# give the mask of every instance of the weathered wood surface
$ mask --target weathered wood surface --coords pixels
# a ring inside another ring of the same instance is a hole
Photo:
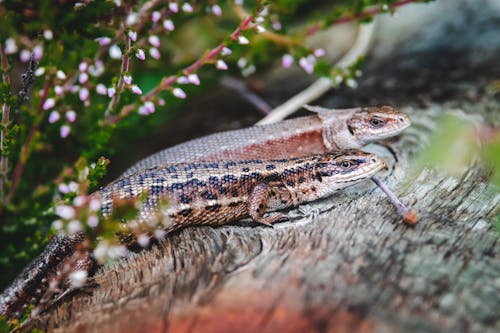
[[[487,182],[488,171],[475,164],[470,165],[459,177],[450,177],[436,170],[426,169],[414,179],[408,176],[411,165],[420,151],[429,144],[430,135],[437,129],[437,120],[444,111],[459,108],[468,113],[480,113],[485,122],[500,126],[498,95],[489,93],[487,87],[493,79],[500,77],[500,67],[495,57],[485,58],[473,65],[463,64],[464,50],[457,50],[453,58],[432,49],[408,61],[408,54],[369,63],[361,86],[355,91],[340,91],[323,105],[345,106],[390,102],[411,114],[414,125],[390,145],[396,151],[399,161],[385,179],[402,200],[418,211],[420,222],[414,228],[403,225],[379,190],[369,182],[305,207],[305,211],[327,210],[316,217],[312,214],[296,221],[283,223],[270,228],[244,223],[217,228],[203,227],[185,229],[169,237],[151,250],[141,252],[98,271],[94,279],[99,285],[88,294],[80,293],[42,315],[35,326],[52,331],[145,332],[489,332],[500,332],[500,258],[499,233],[491,227],[492,219],[499,214],[500,193]]]

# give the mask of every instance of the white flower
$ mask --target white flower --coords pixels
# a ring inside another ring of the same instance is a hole
[[[326,54],[325,50],[321,48],[318,48],[314,50],[314,56],[318,58],[324,56]]]
[[[79,92],[79,97],[81,101],[83,101],[87,100],[89,96],[89,92],[87,88],[86,87],[82,87]]]
[[[149,54],[155,59],[159,59],[160,57],[160,53],[158,49],[154,47],[153,47],[149,49]]]
[[[87,73],[86,72],[82,72],[81,74],[80,72],[79,78],[79,80],[78,78],[80,84],[83,84],[87,82],[88,81],[88,77],[89,77]]]
[[[184,12],[191,13],[193,12],[193,8],[189,3],[185,2],[182,6],[182,9]]]
[[[66,118],[69,122],[73,122],[75,121],[77,116],[75,111],[74,110],[70,110],[66,112]]]
[[[142,90],[136,85],[132,85],[134,86],[130,86],[132,87],[130,88],[132,92],[138,95],[141,95],[142,94]]]
[[[109,49],[109,56],[113,59],[120,59],[122,56],[122,52],[119,46],[115,44],[113,44]]]
[[[80,195],[80,196],[75,197],[73,200],[73,205],[77,207],[81,207],[85,202],[85,197]],[[73,191],[73,192],[77,192],[75,191],[77,190]]]
[[[48,123],[54,123],[60,119],[60,115],[59,112],[55,111],[52,111],[49,115],[48,121],[50,122]]]
[[[34,76],[38,76],[36,77],[43,75],[45,73],[45,69],[44,67],[40,67],[38,68],[37,68],[34,74],[36,75]]]
[[[347,78],[346,85],[349,87],[353,89],[357,87],[358,85],[357,81],[351,78],[349,78],[348,80]]]
[[[248,60],[246,58],[242,57],[238,59],[237,65],[239,68],[243,68],[248,64]]]
[[[294,60],[294,58],[289,54],[284,54],[282,58],[282,67],[287,68],[288,68],[293,64]]]
[[[177,98],[184,99],[186,98],[186,95],[184,91],[180,88],[174,88],[173,91],[173,95],[177,97]]]
[[[64,138],[68,137],[71,131],[71,127],[70,129],[69,125],[64,125],[62,126],[61,126],[60,130],[60,134],[61,138]]]
[[[299,59],[299,64],[303,69],[306,73],[311,74],[313,74],[312,73],[314,69],[314,64],[313,64],[306,58],[303,57]]]
[[[62,229],[63,227],[64,226],[62,221],[60,220],[56,220],[52,222],[52,228],[58,231]]]
[[[150,35],[148,38],[149,43],[153,46],[155,47],[159,47],[160,45],[160,40],[158,36],[156,35]]]
[[[222,11],[221,7],[217,4],[216,4],[211,7],[211,9],[212,13],[217,16],[221,16],[222,15]]]
[[[216,68],[220,70],[227,70],[228,68],[227,64],[222,60],[220,59],[218,60],[217,60],[216,64]]]
[[[249,43],[249,40],[244,36],[240,35],[238,38],[238,40],[239,44],[244,45]]]
[[[152,21],[155,22],[159,21],[161,18],[161,13],[158,11],[154,11],[152,14]]]
[[[111,42],[111,38],[107,37],[99,37],[94,40],[97,41],[101,46],[105,46],[110,44]]]
[[[134,12],[130,12],[130,13],[127,17],[125,23],[127,26],[131,26],[137,24],[139,20],[139,16],[138,14]]]
[[[95,64],[89,66],[88,70],[89,74],[95,77],[101,76],[104,71],[104,65],[102,61],[101,60],[97,60],[95,63]]]
[[[17,52],[18,50],[18,48],[16,42],[13,38],[9,38],[5,40],[5,47],[4,49],[6,54],[13,54]]]
[[[178,4],[175,2],[170,2],[169,4],[169,8],[171,12],[176,13],[178,12]]]
[[[54,87],[54,91],[56,95],[57,96],[63,95],[62,94],[64,90],[64,88],[63,87],[59,85],[55,85]]]
[[[149,101],[148,101],[144,103],[144,107],[147,113],[150,114],[155,112],[155,106],[153,102]]]
[[[92,198],[89,203],[89,209],[93,211],[98,211],[100,208],[101,207],[101,203],[99,199],[93,198]]]
[[[192,74],[188,75],[188,81],[193,84],[196,85],[200,85],[200,80],[197,74]]]
[[[43,33],[44,38],[47,40],[52,40],[53,38],[53,32],[49,29],[45,29]]]
[[[33,57],[35,61],[39,61],[42,57],[43,53],[43,49],[41,45],[36,45],[33,49]]]
[[[115,95],[116,91],[117,90],[113,87],[111,87],[107,89],[107,94],[109,98],[111,98]]]
[[[25,49],[24,49],[20,51],[19,57],[21,62],[25,63],[29,61],[31,57],[31,52]]]
[[[47,110],[53,108],[55,105],[55,99],[53,98],[47,98],[44,103],[42,107],[44,109],[42,110]]]
[[[86,61],[82,61],[79,65],[78,69],[79,69],[80,72],[86,72],[88,68],[88,63]]]
[[[75,215],[75,211],[73,207],[65,205],[59,205],[55,207],[55,211],[57,215],[64,219],[68,219],[66,220],[72,219]]]
[[[188,78],[184,76],[181,76],[177,78],[176,82],[180,84],[188,84],[189,82]]]
[[[107,93],[107,89],[105,85],[101,83],[97,84],[96,88],[96,92],[101,95],[106,95]]]
[[[128,36],[131,40],[131,41],[135,42],[137,39],[137,32],[132,30],[129,30],[128,32]]]
[[[132,77],[129,75],[125,75],[123,76],[124,82],[128,85],[130,85],[132,81]]]
[[[91,227],[92,228],[96,228],[98,226],[99,222],[99,220],[97,216],[95,215],[90,215],[87,220],[87,225]]]
[[[173,31],[175,28],[173,21],[169,19],[163,21],[163,27],[168,31]]]
[[[262,33],[266,31],[266,30],[263,26],[259,25],[256,25],[255,27],[257,32],[260,33]]]
[[[72,220],[68,223],[67,228],[69,234],[74,234],[79,232],[83,230],[82,227],[81,223],[77,220]]]
[[[145,61],[145,52],[141,49],[137,49],[136,54],[135,54],[138,59],[143,61],[144,59]]]
[[[87,281],[88,273],[86,270],[81,270],[73,272],[68,276],[71,287],[75,288],[79,288],[85,285],[86,281]]]
[[[225,47],[224,47],[221,52],[221,55],[226,56],[226,55],[230,55],[232,52],[229,48]]]
[[[56,73],[56,77],[61,80],[65,80],[67,76],[66,75],[62,70],[58,70]]]

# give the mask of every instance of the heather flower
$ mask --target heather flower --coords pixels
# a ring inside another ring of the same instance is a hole
[[[144,248],[145,248],[149,245],[150,241],[150,237],[148,235],[144,234],[137,236],[137,241],[140,246]]]
[[[79,232],[83,230],[81,223],[77,220],[72,220],[68,223],[67,227],[69,235],[70,234],[74,234]]]
[[[248,63],[247,59],[243,57],[242,57],[240,58],[239,58],[237,62],[237,66],[240,68],[244,68]]]
[[[257,33],[262,33],[266,31],[266,30],[263,26],[259,25],[257,25],[255,26]]]
[[[95,215],[90,215],[87,219],[87,225],[91,227],[92,228],[96,228],[98,225],[99,224],[99,220],[97,216]]]
[[[52,222],[52,228],[59,231],[60,230],[64,227],[62,226],[64,226],[62,221],[60,220],[56,220]]]
[[[59,85],[55,85],[54,87],[54,91],[57,97],[58,96],[59,96],[63,94],[64,90],[64,88],[63,87]]]
[[[355,89],[358,85],[357,81],[351,78],[350,78],[346,80],[346,85],[351,88],[354,89]]]
[[[231,49],[230,49],[226,47],[224,47],[221,52],[222,57],[223,56],[230,55],[232,53]]]
[[[54,123],[60,119],[60,115],[59,112],[55,111],[52,111],[49,115],[48,121],[50,122],[48,123]]]
[[[158,22],[161,18],[161,13],[158,11],[154,11],[152,12],[152,16],[151,18],[153,22]]]
[[[144,59],[145,61],[145,52],[141,49],[137,49],[136,53],[135,54],[138,59],[143,61]]]
[[[216,4],[211,7],[211,9],[212,13],[217,16],[221,16],[222,15],[222,11],[221,7],[217,4]]]
[[[160,54],[159,50],[155,47],[153,47],[149,49],[149,53],[151,56],[151,57],[155,59],[159,59],[160,58]]]
[[[238,41],[240,45],[241,44],[244,45],[249,43],[249,41],[246,37],[241,35],[241,36],[238,37]]]
[[[318,58],[324,56],[326,54],[325,50],[321,48],[318,48],[314,50],[314,56]]]
[[[165,100],[163,98],[159,98],[157,104],[160,106],[164,106],[165,104]]]
[[[176,81],[177,83],[182,84],[188,84],[189,82],[188,78],[184,76],[179,76]]]
[[[104,65],[102,61],[103,60],[97,60],[94,64],[90,65],[88,69],[89,74],[95,77],[101,76],[104,71]]]
[[[178,4],[175,2],[170,2],[169,4],[169,8],[171,12],[176,13],[178,12]]]
[[[73,204],[74,206],[79,207],[83,206],[85,202],[86,201],[84,196],[80,195],[81,196],[76,196],[73,200]],[[75,191],[72,192],[76,192],[77,186],[75,190]],[[71,182],[73,183],[77,185],[75,182]]]
[[[144,106],[148,113],[150,114],[155,112],[155,106],[153,102],[149,101],[148,101],[144,103]]]
[[[34,74],[36,75],[34,76],[40,76],[44,74],[45,73],[45,69],[44,67],[40,67],[36,69]]]
[[[111,98],[115,95],[116,91],[117,90],[113,87],[111,87],[107,89],[107,94],[109,98]]]
[[[132,85],[134,86],[131,86],[131,91],[136,94],[140,95],[142,94],[142,90],[136,85]]]
[[[65,80],[66,79],[66,75],[62,70],[58,70],[56,73],[56,77],[61,80]]]
[[[303,57],[299,59],[299,64],[303,69],[306,73],[311,74],[313,74],[312,73],[314,69],[315,61],[313,61],[310,57],[306,58]]]
[[[77,116],[75,111],[74,110],[70,110],[66,112],[66,116],[65,114],[67,120],[71,123],[75,121]]]
[[[172,93],[174,93],[172,94],[178,98],[183,99],[187,98],[186,97],[186,95],[184,91],[180,88],[174,88]]]
[[[61,126],[60,130],[60,134],[61,138],[65,138],[68,137],[71,131],[71,129],[68,125],[65,125]]]
[[[216,68],[220,70],[227,70],[228,68],[227,64],[222,60],[220,59],[218,60],[217,60],[216,64]]]
[[[129,75],[124,75],[123,78],[124,82],[128,85],[130,85],[132,81],[132,77]]]
[[[45,29],[43,33],[44,38],[47,40],[52,40],[53,38],[53,32],[49,29]]]
[[[104,84],[100,83],[98,84],[97,84],[96,88],[96,92],[101,95],[106,95],[108,91],[107,90],[106,86]]]
[[[78,85],[73,85],[70,87],[70,91],[73,93],[79,92],[80,90],[80,86]]]
[[[122,56],[122,52],[119,46],[115,44],[113,44],[109,49],[109,56],[113,59],[120,59]]]
[[[187,13],[191,13],[193,12],[193,8],[189,3],[185,2],[182,6],[182,10]]]
[[[137,13],[133,12],[131,12],[127,17],[125,22],[126,26],[131,26],[137,24],[139,21],[139,15]]]
[[[43,54],[43,49],[41,45],[35,45],[32,51],[34,60],[37,61],[38,61],[42,58]]]
[[[129,30],[128,32],[128,36],[131,40],[131,41],[135,42],[137,39],[137,32],[132,30]]]
[[[44,109],[42,110],[47,110],[53,108],[55,105],[55,99],[53,98],[47,98],[44,103],[42,107]]]
[[[200,80],[197,74],[192,74],[188,75],[188,81],[193,84],[196,85],[200,85]]]
[[[97,41],[101,46],[105,46],[110,44],[111,42],[111,38],[107,37],[99,37],[94,40]]]
[[[29,61],[31,57],[31,52],[25,49],[24,49],[20,51],[19,57],[21,62],[25,63]]]
[[[82,61],[79,65],[78,69],[79,69],[80,72],[86,72],[88,68],[88,63],[86,61]]]
[[[13,38],[9,38],[5,40],[5,49],[4,49],[6,54],[13,54],[17,52],[18,50],[18,48],[16,42]]]
[[[237,5],[242,6],[243,4],[243,0],[234,0],[234,3]]]
[[[55,213],[62,218],[68,220],[74,218],[75,214],[75,211],[73,207],[66,205],[59,205],[55,207]]]
[[[87,88],[86,87],[82,87],[79,92],[79,97],[81,101],[83,101],[87,100],[89,96],[89,92]]]
[[[83,84],[87,82],[89,77],[87,73],[85,72],[81,72],[83,73],[80,73],[78,80],[80,84]]]
[[[92,211],[98,211],[100,209],[101,205],[101,204],[100,200],[96,199],[97,198],[92,198],[89,203],[89,209]]]
[[[163,27],[168,31],[173,31],[175,28],[173,21],[169,19],[163,21]]]
[[[63,183],[58,186],[59,193],[60,192],[64,194],[66,194],[70,192],[68,185],[64,183]]]
[[[160,47],[160,40],[158,36],[156,35],[150,35],[148,38],[149,43],[153,46],[156,47]]]
[[[293,64],[294,60],[294,58],[289,54],[284,54],[282,58],[282,67],[287,68],[288,68]]]

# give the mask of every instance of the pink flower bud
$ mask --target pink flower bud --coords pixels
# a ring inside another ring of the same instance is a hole
[[[189,82],[195,85],[200,85],[200,80],[197,74],[190,74],[188,77]]]
[[[142,61],[146,60],[145,59],[145,53],[142,49],[138,49],[135,54],[138,59]]]
[[[299,61],[299,64],[303,69],[306,73],[311,74],[313,74],[312,73],[314,69],[314,65],[309,62],[306,58],[302,57]]]
[[[61,138],[67,138],[69,135],[71,131],[71,129],[68,125],[65,125],[61,126],[60,130],[60,134]]]
[[[54,98],[47,98],[44,103],[42,107],[44,109],[42,110],[47,110],[53,108],[55,106],[55,102]]]
[[[77,117],[76,112],[74,110],[70,110],[66,112],[66,119],[71,123],[75,121]]]
[[[58,70],[56,73],[56,77],[61,80],[65,80],[66,79],[66,75],[62,70]]]
[[[228,68],[227,64],[222,60],[220,59],[218,60],[217,60],[216,64],[216,68],[220,70],[227,70]]]
[[[221,16],[222,15],[222,11],[221,7],[217,4],[216,4],[211,7],[211,9],[212,13],[217,16]]]
[[[83,87],[82,87],[79,92],[79,97],[81,101],[83,101],[87,100],[89,96],[89,92],[87,88]]]
[[[168,19],[163,21],[163,27],[168,31],[172,31],[175,29],[174,22],[173,24],[172,20]]]
[[[148,40],[151,45],[155,47],[160,47],[160,41],[159,37],[155,35],[150,35],[152,36],[149,36]]]
[[[176,13],[178,12],[178,4],[175,2],[170,2],[169,4],[169,8],[171,12]]]
[[[180,88],[174,88],[172,93],[174,93],[172,94],[178,98],[183,99],[187,98],[186,97],[186,95],[184,91]]]
[[[326,53],[324,49],[320,48],[316,49],[314,51],[314,56],[317,57],[321,57],[325,55]]]
[[[82,72],[81,74],[80,72],[79,78],[78,80],[80,84],[83,84],[88,81],[88,74],[86,72]]]
[[[187,13],[191,13],[193,12],[193,8],[189,3],[185,2],[182,7],[182,10]]]
[[[119,46],[115,44],[111,46],[110,46],[109,50],[109,54],[110,58],[115,59],[120,59],[122,56],[122,52]]]
[[[287,68],[288,68],[292,65],[294,61],[293,57],[289,54],[284,54],[282,58],[282,67]]]
[[[137,39],[137,32],[132,30],[129,30],[128,32],[128,36],[131,40],[131,41],[135,42]]]
[[[188,78],[184,76],[180,76],[176,81],[177,83],[182,84],[188,84],[189,82]]]
[[[160,59],[160,53],[158,49],[154,47],[153,47],[149,49],[149,53],[152,58],[156,59]]]
[[[35,61],[39,61],[42,57],[43,53],[43,49],[41,45],[36,45],[33,49],[33,56]]]
[[[249,43],[249,41],[246,37],[241,35],[241,36],[238,37],[238,40],[239,44],[244,45]]]
[[[60,119],[60,115],[59,112],[55,111],[52,111],[49,115],[48,121],[50,122],[48,123],[54,123]]]
[[[230,55],[232,53],[231,49],[230,49],[226,47],[224,47],[221,52],[222,57],[223,56]]]
[[[78,66],[80,72],[86,72],[88,68],[88,63],[85,61],[84,61],[79,64],[79,68]]]
[[[154,22],[158,22],[161,18],[161,13],[158,11],[154,11],[152,14],[152,21]]]
[[[115,95],[116,91],[117,90],[113,87],[111,87],[107,89],[107,94],[109,98],[111,98]]]
[[[126,84],[129,85],[130,85],[132,81],[132,77],[129,75],[124,75],[123,79]]]
[[[62,95],[64,90],[62,86],[59,85],[55,85],[54,87],[54,91],[56,95],[57,96],[58,96]]]
[[[105,85],[101,83],[97,84],[96,88],[96,92],[101,95],[106,95],[107,93],[107,89]]]
[[[19,57],[21,62],[25,63],[29,61],[31,57],[31,55],[30,51],[24,49],[20,51]]]
[[[142,90],[136,85],[132,85],[134,86],[130,86],[132,87],[130,88],[132,92],[138,95],[141,95],[142,94]]]
[[[99,37],[94,40],[100,44],[98,45],[104,46],[109,45],[111,42],[111,38],[107,37]]]

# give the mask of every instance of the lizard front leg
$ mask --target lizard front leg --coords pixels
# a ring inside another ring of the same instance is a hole
[[[261,182],[256,184],[250,193],[248,200],[248,208],[250,217],[255,221],[269,226],[278,221],[288,219],[288,215],[281,213],[271,213],[266,215],[267,208],[274,208],[269,206],[269,202],[273,202],[278,199],[284,207],[292,206],[292,197],[287,190],[283,191],[282,189],[278,188],[278,184],[272,183]]]

